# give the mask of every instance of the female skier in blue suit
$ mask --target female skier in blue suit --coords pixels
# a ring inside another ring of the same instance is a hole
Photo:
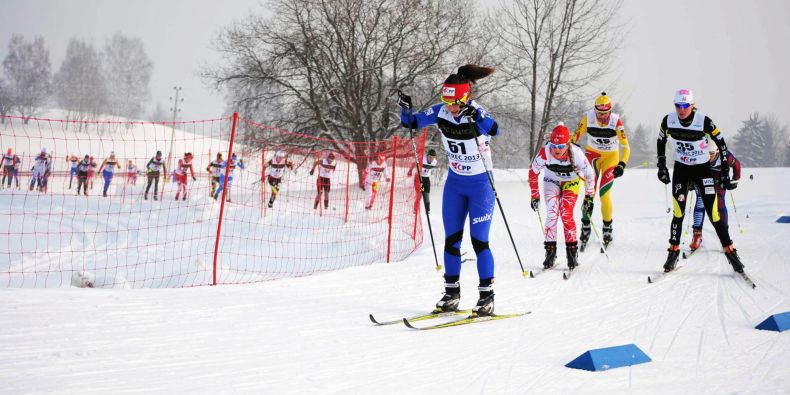
[[[495,69],[473,65],[466,65],[459,68],[457,73],[450,75],[444,82],[441,93],[442,102],[414,114],[410,96],[399,95],[398,104],[402,108],[401,120],[404,127],[421,128],[436,124],[442,135],[442,141],[448,158],[450,171],[443,192],[442,216],[445,232],[444,264],[445,294],[436,305],[437,311],[454,311],[458,309],[460,298],[460,283],[461,258],[460,249],[465,219],[469,216],[472,245],[477,256],[477,266],[479,278],[479,299],[473,311],[480,316],[494,314],[494,294],[492,286],[494,278],[494,261],[489,246],[489,232],[494,211],[495,197],[485,169],[492,169],[491,155],[489,144],[490,138],[498,133],[498,125],[490,115],[471,98],[471,87],[477,80],[493,73]],[[470,118],[474,124],[468,124]]]

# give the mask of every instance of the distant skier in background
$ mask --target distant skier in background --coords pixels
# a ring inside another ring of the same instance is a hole
[[[216,190],[219,184],[219,177],[222,170],[223,162],[224,164],[223,156],[220,152],[216,154],[216,159],[209,164],[206,169],[210,174],[210,197],[214,198]]]
[[[380,186],[382,178],[388,183],[391,181],[386,162],[386,157],[384,153],[379,153],[374,161],[370,162],[363,173],[363,190],[367,190],[367,202],[364,209],[370,210],[375,202]]]
[[[19,162],[21,162],[18,156],[14,154],[12,148],[8,148],[7,152],[3,155],[2,160],[2,167],[3,175],[2,182],[0,182],[0,185],[5,185],[7,180],[7,188],[11,189],[12,183],[12,177],[17,179],[17,188],[18,186],[18,177],[15,168],[17,170]]]
[[[420,188],[422,196],[426,209],[426,214],[430,214],[430,198],[431,176],[438,163],[436,157],[436,153],[435,149],[431,148],[427,152],[422,159],[421,170],[421,174],[415,178],[416,187]],[[416,164],[412,164],[406,176],[412,176],[413,170],[416,166]],[[420,203],[419,199],[416,199],[414,211],[417,212]]]
[[[78,196],[82,187],[85,196],[87,196],[88,184],[88,175],[91,169],[93,164],[88,154],[86,154],[82,160],[78,163],[77,168],[77,176],[78,182],[76,192]]]
[[[222,194],[223,189],[227,187],[226,198],[226,202],[231,202],[231,189],[236,171],[237,168],[244,170],[245,166],[243,160],[238,160],[236,153],[232,153],[230,162],[223,162],[220,168],[218,184],[218,188],[214,195],[214,199],[217,200]],[[228,173],[228,179],[225,183],[225,167],[230,166]]]
[[[137,175],[138,175],[138,171],[137,167],[131,159],[127,161],[126,168],[126,182],[127,184],[136,185]]]
[[[34,164],[31,170],[32,172],[31,180],[29,190],[32,191],[37,187],[38,192],[47,192],[47,182],[51,172],[51,158],[47,153],[46,148],[42,148],[41,153],[35,159]]]
[[[738,180],[741,178],[741,163],[728,149],[727,156],[728,166],[733,172],[728,188],[724,186],[721,181],[722,177],[722,171],[721,160],[718,151],[710,151],[710,157],[711,173],[714,180],[717,204],[720,220],[728,227],[728,213],[726,205],[726,190],[736,189]],[[696,203],[694,208],[693,229],[693,234],[692,241],[689,246],[690,250],[693,251],[701,247],[702,239],[703,222],[705,217],[705,209],[701,191],[695,185],[696,199]]]
[[[70,156],[66,158],[67,163],[69,163],[69,185],[68,189],[71,189],[72,185],[73,179],[77,174],[77,169],[79,162],[80,161],[78,157],[74,155],[70,155]]]
[[[160,174],[166,177],[166,168],[161,151],[157,151],[155,157],[151,158],[146,164],[147,178],[147,185],[144,194],[144,199],[147,200],[151,185],[154,184],[153,200],[158,200],[158,187]]]
[[[274,157],[269,160],[266,167],[267,181],[271,189],[272,194],[268,202],[267,207],[272,208],[275,201],[279,194],[282,178],[286,169],[293,170],[293,163],[287,159],[285,151],[280,150],[275,152]]]
[[[15,155],[17,159],[14,165],[13,171],[13,175],[15,183],[16,189],[20,189],[20,172],[22,163],[22,159]]]
[[[329,194],[331,187],[331,179],[336,167],[335,156],[333,152],[329,152],[328,154],[322,156],[322,158],[314,163],[312,168],[309,173],[310,175],[314,174],[316,167],[320,170],[316,181],[317,193],[314,202],[314,210],[318,208],[322,196],[323,194],[324,205],[324,209],[329,209]]]
[[[533,211],[538,211],[540,198],[538,179],[540,172],[544,169],[543,184],[547,213],[545,225],[545,258],[543,263],[544,271],[554,267],[556,258],[557,220],[559,216],[563,224],[568,270],[574,270],[578,264],[576,225],[573,214],[580,187],[580,176],[584,177],[585,185],[585,196],[583,204],[583,213],[588,218],[593,209],[593,195],[595,191],[596,174],[581,148],[570,142],[570,132],[564,124],[560,123],[551,132],[550,140],[538,153],[533,160],[529,173],[529,181],[531,192],[531,207]]]
[[[103,193],[103,197],[107,197],[107,193],[112,180],[116,169],[121,169],[121,166],[116,157],[114,152],[111,152],[109,157],[103,160],[103,161],[99,168],[98,172],[102,174],[104,181]]]
[[[90,156],[91,167],[89,168],[87,176],[87,181],[90,186],[90,189],[93,190],[93,179],[97,165],[95,161],[93,156]]]
[[[602,234],[602,241],[605,247],[613,240],[613,207],[611,193],[615,178],[622,176],[630,156],[630,149],[622,121],[619,114],[612,113],[612,103],[610,97],[603,91],[595,100],[594,109],[585,114],[576,128],[572,141],[577,144],[586,131],[588,135],[586,143],[586,157],[591,164],[596,177],[600,177],[599,191],[603,221]],[[589,239],[591,232],[590,218],[583,211],[581,233],[579,239],[582,252]]]
[[[674,100],[675,111],[663,117],[657,142],[657,155],[658,179],[665,184],[672,183],[671,190],[675,215],[672,220],[667,259],[663,267],[665,272],[670,272],[675,269],[680,252],[680,240],[686,202],[688,185],[692,183],[701,193],[704,207],[721,243],[725,254],[734,271],[743,274],[744,268],[730,237],[727,224],[722,220],[719,212],[715,187],[716,182],[720,182],[727,190],[735,187],[730,178],[728,152],[723,136],[711,119],[696,109],[692,90],[682,89],[676,92]],[[715,144],[721,158],[721,180],[715,180],[711,171],[709,149],[711,142]],[[672,138],[675,146],[675,164],[671,179],[666,165],[665,150],[668,136]]]
[[[191,177],[195,182],[196,179],[192,164],[193,156],[191,152],[186,152],[183,159],[179,159],[178,164],[174,172],[174,177],[178,187],[175,197],[175,201],[179,199],[179,194],[182,194],[182,199],[187,201],[187,171],[191,172]]]

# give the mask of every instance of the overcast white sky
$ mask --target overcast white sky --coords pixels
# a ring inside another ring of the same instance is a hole
[[[600,86],[623,104],[632,123],[658,124],[665,113],[673,110],[672,97],[675,89],[685,87],[694,89],[699,107],[710,115],[726,134],[734,132],[750,112],[775,113],[783,123],[790,123],[790,0],[731,1],[695,0],[673,0],[651,1],[625,0],[620,17],[631,26],[623,37],[623,49],[615,55],[617,67],[614,75],[619,77],[616,87]],[[211,48],[211,41],[221,28],[244,16],[251,9],[260,10],[258,0],[237,0],[221,2],[201,0],[138,0],[134,1],[82,0],[4,0],[2,6],[4,18],[0,26],[0,57],[6,56],[8,39],[13,31],[29,37],[42,34],[50,50],[53,72],[60,66],[69,37],[75,36],[90,40],[99,48],[115,31],[142,38],[155,66],[152,82],[152,106],[160,102],[168,109],[173,86],[182,85],[184,98],[182,119],[199,119],[216,117],[224,112],[223,98],[205,87],[197,75],[198,66],[207,62],[215,63],[219,57]]]

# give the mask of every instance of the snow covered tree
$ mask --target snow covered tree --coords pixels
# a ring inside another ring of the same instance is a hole
[[[777,166],[781,164],[783,152],[787,140],[788,126],[782,126],[774,115],[769,115],[765,117],[760,117],[759,113],[750,114],[749,119],[743,121],[743,125],[729,147],[745,166],[754,167],[764,167]]]
[[[150,81],[153,68],[153,63],[146,53],[142,40],[138,38],[130,38],[120,33],[116,33],[106,44],[103,51],[103,76],[107,86],[108,102],[108,113],[131,119],[135,119],[142,115],[146,101],[149,97]]]
[[[92,45],[72,37],[68,45],[65,58],[54,78],[54,85],[55,95],[59,106],[68,111],[67,119],[83,120],[101,113],[106,106],[107,94],[101,70],[101,60],[98,53]]]
[[[8,85],[4,78],[0,74],[0,116],[5,117],[13,112],[13,99]],[[0,124],[5,123],[6,119],[4,118],[0,118]]]
[[[27,121],[32,117],[38,114],[42,105],[46,102],[51,92],[51,78],[49,52],[45,47],[43,37],[37,36],[31,44],[21,34],[12,34],[8,47],[8,53],[3,61],[3,66],[8,84],[9,95],[13,108]]]
[[[472,18],[477,9],[470,0],[455,1],[449,8],[445,3],[408,0],[383,0],[375,2],[360,0],[273,0],[267,4],[267,16],[253,15],[227,28],[218,36],[216,45],[226,63],[203,71],[204,78],[229,94],[230,105],[241,110],[241,115],[336,141],[371,141],[389,138],[400,126],[399,109],[394,102],[396,90],[403,87],[413,96],[416,108],[438,99],[438,85],[460,65],[475,61],[475,54],[489,44],[481,40],[471,47],[470,40],[479,40]],[[369,153],[360,152],[350,155],[360,170],[365,168]],[[462,51],[465,61],[460,64],[457,60]],[[335,149],[347,151],[344,144]]]
[[[656,158],[656,147],[654,143],[656,138],[656,133],[651,133],[649,128],[641,123],[632,129],[626,129],[627,136],[629,141],[630,149],[630,158],[628,168],[635,168],[644,165],[645,161],[649,164],[655,164]]]

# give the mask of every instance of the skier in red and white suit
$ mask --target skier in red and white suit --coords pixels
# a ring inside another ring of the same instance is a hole
[[[179,195],[183,192],[182,199],[187,200],[187,171],[189,171],[194,182],[196,180],[193,168],[192,163],[193,156],[190,151],[184,154],[184,158],[179,160],[178,165],[174,172],[174,177],[178,187],[175,200],[179,200]]]
[[[583,210],[589,214],[592,210],[593,198],[595,187],[596,175],[583,150],[579,147],[570,143],[570,132],[564,124],[560,123],[552,131],[550,141],[538,153],[532,163],[529,173],[529,181],[532,197],[531,207],[534,211],[538,210],[540,195],[538,187],[538,175],[544,169],[543,185],[547,209],[547,216],[545,226],[545,239],[546,259],[544,263],[544,268],[549,269],[553,267],[556,256],[557,218],[560,217],[563,223],[568,264],[569,269],[574,269],[577,264],[577,243],[576,226],[573,213],[580,187],[580,175],[585,178],[585,196]]]
[[[363,175],[363,180],[364,188],[362,189],[368,191],[367,203],[365,209],[371,209],[375,201],[380,185],[381,178],[384,178],[388,183],[391,180],[387,169],[385,153],[379,153],[374,161],[369,163]]]

